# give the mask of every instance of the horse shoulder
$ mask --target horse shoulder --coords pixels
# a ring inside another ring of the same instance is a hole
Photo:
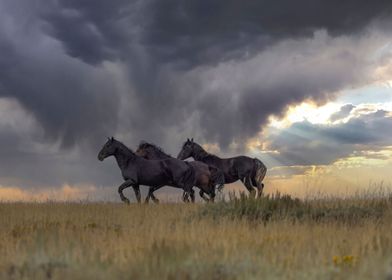
[[[122,170],[122,175],[124,180],[134,179],[132,180],[137,181],[137,167],[134,165],[128,165],[128,167],[126,169]]]

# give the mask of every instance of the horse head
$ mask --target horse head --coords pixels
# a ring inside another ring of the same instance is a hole
[[[102,161],[106,158],[114,154],[117,148],[117,144],[116,146],[117,141],[113,137],[109,138],[108,136],[108,139],[100,151],[98,155],[98,159],[101,161]]]
[[[184,160],[188,158],[193,156],[194,151],[194,147],[196,143],[193,140],[193,138],[191,139],[188,138],[186,142],[184,143],[182,148],[177,157],[177,159]]]

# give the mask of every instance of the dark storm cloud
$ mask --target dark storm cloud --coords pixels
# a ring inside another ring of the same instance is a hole
[[[143,42],[147,44],[156,55],[165,60],[174,60],[181,59],[186,62],[199,64],[208,61],[218,61],[245,51],[253,51],[277,39],[307,36],[311,36],[315,30],[324,29],[334,35],[341,35],[359,31],[373,20],[387,18],[392,13],[392,3],[388,1],[377,1],[373,2],[348,0],[342,1],[308,0],[292,1],[288,0],[270,1],[254,1],[250,0],[240,1],[231,0],[195,1],[186,1],[170,0],[168,1],[150,1],[146,13],[148,17],[146,31],[143,35]]]
[[[392,136],[390,132],[392,128],[392,119],[384,110],[379,111],[354,118],[352,118],[347,122],[334,125],[328,125],[312,124],[306,121],[294,124],[290,127],[270,136],[268,142],[270,143],[268,148],[272,150],[279,149],[279,155],[272,155],[277,161],[286,165],[325,165],[330,164],[339,159],[352,155],[366,155],[360,151],[376,150],[380,150],[392,143]]]
[[[0,6],[0,102],[2,113],[1,122],[12,116],[12,120],[0,126],[1,159],[0,164],[0,184],[20,185],[24,187],[35,186],[60,186],[64,183],[95,182],[99,184],[107,184],[113,177],[109,167],[103,168],[96,163],[96,152],[105,137],[116,132],[117,120],[118,96],[111,73],[104,68],[97,68],[64,54],[60,43],[43,34],[43,27],[38,15],[41,13],[41,3],[37,1],[1,1]],[[80,155],[71,157],[69,155],[76,144],[80,150]],[[17,104],[10,109],[6,105],[10,102]],[[30,128],[22,129],[25,125]]]
[[[62,41],[70,54],[92,63],[116,57],[124,57],[129,49],[129,44],[141,43],[147,52],[157,60],[182,63],[188,67],[238,56],[250,51],[258,51],[265,45],[280,39],[307,36],[311,36],[315,30],[326,29],[331,35],[342,35],[360,31],[370,23],[376,20],[385,20],[391,15],[392,5],[390,1],[356,1],[350,0],[340,1],[310,0],[290,1],[286,0],[272,1],[239,1],[229,0],[197,1],[193,0],[189,1],[170,0],[166,1],[126,1],[122,0],[110,1],[74,1],[59,0],[52,10],[47,11],[45,18],[51,25],[55,37]]]
[[[240,58],[247,53],[258,53],[269,43],[287,38],[311,36],[315,30],[325,29],[335,36],[359,31],[373,21],[383,19],[390,14],[392,4],[388,1],[380,1],[370,4],[366,1],[295,1],[276,1],[272,4],[264,1],[210,1],[202,3],[198,1],[128,1],[122,0],[110,1],[74,1],[57,0],[45,5],[39,1],[33,1],[32,24],[36,26],[37,40],[43,39],[42,31],[60,41],[68,55],[97,66],[104,61],[120,61],[128,67],[129,82],[136,93],[131,101],[143,108],[149,107],[149,113],[142,116],[130,113],[131,117],[153,130],[160,131],[161,126],[174,126],[177,118],[184,118],[184,112],[201,111],[202,120],[211,119],[216,127],[206,129],[203,137],[207,140],[217,140],[225,146],[243,132],[241,140],[255,134],[271,112],[278,114],[286,105],[313,95],[316,99],[325,92],[336,89],[344,83],[336,81],[337,85],[332,84],[322,88],[318,85],[306,89],[287,83],[281,86],[287,88],[242,88],[243,93],[237,104],[231,104],[220,112],[213,108],[207,112],[206,107],[219,107],[219,102],[212,92],[206,99],[200,99],[197,92],[182,93],[171,86],[170,81],[180,77],[187,72],[161,64],[166,61],[176,65],[186,65],[186,69],[232,58]],[[91,133],[92,138],[97,136],[96,130],[110,131],[115,122],[114,115],[117,99],[101,92],[114,92],[106,77],[94,74],[98,69],[75,62],[67,62],[45,58],[38,70],[28,66],[38,62],[41,57],[35,61],[22,53],[5,53],[10,61],[20,60],[20,69],[16,69],[15,73],[22,72],[31,77],[20,82],[20,77],[2,72],[3,91],[18,95],[21,103],[33,111],[51,134],[63,138],[64,145],[73,145],[78,133]],[[241,114],[238,118],[228,117],[233,123],[227,134],[220,128],[232,110]],[[5,7],[16,11],[15,6],[23,6],[23,1],[9,2]],[[185,94],[191,97],[187,104],[180,96]],[[161,132],[152,134],[155,139],[160,136]],[[156,124],[157,118],[164,123]],[[209,135],[220,134],[210,139]],[[62,54],[40,54],[45,56]],[[14,17],[25,16],[20,14]]]
[[[117,0],[109,4],[104,1],[67,1],[59,0],[40,14],[46,25],[46,32],[60,41],[68,54],[95,66],[105,61],[121,61],[127,68],[128,81],[135,94],[130,95],[131,105],[129,117],[134,138],[149,138],[155,141],[168,138],[163,128],[177,127],[177,119],[183,119],[196,112],[200,117],[193,127],[202,133],[189,132],[205,141],[218,141],[224,148],[233,141],[241,142],[254,135],[266,121],[270,114],[280,114],[288,104],[308,98],[325,101],[328,93],[353,83],[353,69],[359,60],[351,54],[352,50],[342,51],[339,58],[334,57],[338,69],[341,65],[338,59],[345,59],[349,69],[339,77],[328,71],[322,71],[323,66],[332,71],[333,66],[311,65],[302,73],[293,71],[286,76],[279,73],[272,80],[283,79],[273,87],[266,88],[261,84],[246,85],[246,76],[237,92],[230,89],[223,94],[212,91],[206,92],[202,98],[200,92],[209,80],[193,76],[192,81],[187,74],[198,67],[208,67],[233,59],[239,62],[256,56],[273,43],[294,38],[312,38],[316,30],[325,29],[331,36],[359,34],[371,23],[385,20],[391,11],[392,5],[389,1],[378,1],[371,4],[366,1],[277,1],[273,2],[259,1],[131,1]],[[305,61],[315,54],[300,53],[297,59]],[[182,91],[185,83],[176,80],[185,80],[196,87]],[[289,47],[279,55],[291,55]],[[364,75],[359,68],[358,76]],[[287,63],[287,67],[297,67]],[[312,71],[322,75],[312,75]],[[267,80],[265,75],[260,81]],[[143,108],[148,108],[147,115]],[[324,73],[331,76],[322,77]],[[306,79],[316,79],[310,82]]]
[[[368,61],[365,57],[368,46],[358,41],[366,40],[368,26],[376,22],[379,26],[389,20],[392,3],[388,1],[274,1],[190,1],[62,0],[42,1],[4,0],[0,4],[0,97],[14,98],[37,122],[36,127],[43,130],[43,137],[33,137],[28,141],[49,145],[59,142],[62,147],[56,152],[67,160],[63,164],[53,155],[46,156],[30,147],[35,153],[30,157],[16,149],[12,167],[24,160],[25,178],[39,179],[39,171],[48,167],[47,184],[60,182],[69,177],[76,181],[91,180],[99,183],[107,174],[98,175],[89,164],[95,160],[95,153],[107,135],[120,134],[131,147],[142,139],[156,142],[175,154],[183,138],[195,136],[201,142],[217,142],[224,148],[234,141],[241,146],[250,137],[255,136],[270,114],[280,115],[289,104],[307,99],[325,102],[335,91],[366,80],[369,73]],[[66,158],[66,152],[77,150],[83,154],[71,159]],[[29,143],[15,141],[15,146],[24,145]],[[0,134],[8,133],[5,128]]]
[[[22,9],[25,2],[17,1],[6,1],[2,7],[14,12],[8,14],[6,10],[2,9],[2,26],[0,30],[0,97],[11,97],[16,99],[28,110],[33,113],[35,117],[44,128],[47,138],[55,141],[60,140],[63,147],[72,147],[77,140],[93,140],[97,137],[103,137],[110,128],[116,128],[116,110],[118,101],[114,91],[114,86],[110,76],[105,70],[100,70],[64,55],[59,49],[59,44],[42,35],[41,26],[35,14],[34,5],[28,8]]]
[[[92,1],[88,0],[82,1],[51,1],[52,5],[41,10],[39,14],[42,20],[48,23],[46,31],[52,36],[59,39],[63,43],[68,54],[75,57],[79,58],[87,63],[96,64],[106,60],[115,59],[124,56],[128,50],[128,44],[132,42],[132,32],[135,19],[132,14],[137,12],[137,6],[129,1],[124,0],[104,1]]]

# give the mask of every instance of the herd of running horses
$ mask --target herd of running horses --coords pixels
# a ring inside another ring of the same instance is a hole
[[[145,142],[141,142],[135,153],[129,148],[119,141],[111,137],[107,141],[99,153],[97,158],[101,161],[110,156],[114,156],[120,169],[125,182],[119,186],[118,190],[121,200],[126,203],[131,202],[123,195],[123,190],[129,187],[133,188],[138,202],[141,202],[140,185],[148,186],[149,190],[145,202],[148,203],[150,199],[157,203],[160,201],[154,196],[154,192],[164,186],[169,186],[182,189],[184,190],[183,197],[183,202],[189,202],[189,198],[193,203],[196,197],[192,188],[195,186],[200,189],[200,197],[207,201],[214,201],[216,189],[221,190],[225,184],[231,183],[240,180],[252,196],[256,196],[257,189],[257,197],[261,197],[264,186],[263,181],[267,171],[266,166],[258,159],[245,156],[240,156],[229,158],[221,158],[204,150],[202,146],[193,141],[193,139],[187,139],[176,159],[167,154],[160,148],[153,144]],[[191,156],[195,161],[184,161]]]

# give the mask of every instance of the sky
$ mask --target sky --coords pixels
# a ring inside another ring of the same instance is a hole
[[[338,195],[391,187],[392,161],[392,1],[312,0],[243,1],[223,0],[200,1],[116,0],[1,0],[0,8],[0,200],[118,200],[117,187],[123,179],[113,158],[100,163],[96,156],[108,136],[113,136],[134,150],[142,139],[154,143],[176,156],[186,138],[193,138],[210,152],[226,157],[242,154],[260,158],[268,166],[265,193],[280,192],[300,196],[317,194]],[[180,192],[165,188],[158,192],[159,196],[169,198],[180,197]],[[245,190],[239,183],[225,190]]]

